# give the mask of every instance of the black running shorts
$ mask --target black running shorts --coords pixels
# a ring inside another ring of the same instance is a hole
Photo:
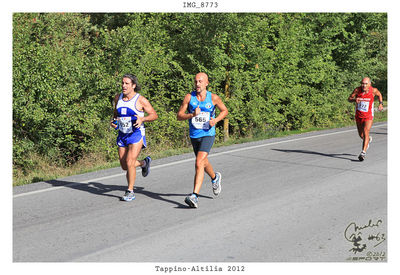
[[[191,141],[195,155],[197,156],[197,154],[200,150],[201,151],[209,153],[211,149],[215,139],[215,136],[203,136],[205,137],[197,138],[191,138]]]

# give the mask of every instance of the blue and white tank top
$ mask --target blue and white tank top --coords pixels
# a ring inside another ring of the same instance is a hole
[[[215,126],[211,127],[209,124],[210,118],[215,118],[215,107],[212,102],[212,92],[207,91],[206,95],[206,99],[203,101],[199,101],[196,96],[197,92],[194,91],[191,93],[191,97],[188,108],[189,113],[193,113],[196,108],[200,106],[201,113],[189,120],[189,133],[191,138],[199,138],[205,136],[215,136]]]
[[[118,127],[119,131],[126,134],[132,133],[136,131],[141,131],[144,136],[144,123],[138,128],[134,127],[133,125],[137,119],[135,115],[140,117],[144,117],[144,112],[140,111],[136,109],[136,105],[137,101],[140,96],[141,95],[137,93],[134,97],[127,101],[123,101],[123,93],[121,93],[118,100],[116,108],[118,115],[117,122],[118,120]]]

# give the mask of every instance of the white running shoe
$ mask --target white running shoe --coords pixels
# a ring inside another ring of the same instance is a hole
[[[131,201],[135,199],[135,195],[134,192],[127,190],[126,191],[123,197],[121,198],[125,201]]]
[[[364,161],[364,160],[366,156],[366,152],[364,151],[362,151],[358,157],[358,158],[360,161]]]
[[[369,142],[367,146],[367,151],[369,148],[370,144],[372,141],[372,136],[369,136]]]
[[[212,180],[212,186],[214,195],[217,196],[220,194],[222,188],[221,183],[222,176],[220,172],[215,172],[216,176],[214,180]]]
[[[185,203],[189,205],[189,207],[193,208],[197,208],[198,206],[198,197],[194,194],[192,194],[188,196],[185,199]]]

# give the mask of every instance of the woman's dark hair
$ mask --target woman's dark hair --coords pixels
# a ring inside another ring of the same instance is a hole
[[[136,84],[136,86],[134,90],[136,92],[140,91],[141,90],[141,86],[139,85],[138,80],[136,76],[131,74],[126,74],[121,78],[127,78],[131,79],[132,83],[135,84]]]

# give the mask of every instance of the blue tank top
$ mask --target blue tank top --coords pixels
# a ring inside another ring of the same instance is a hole
[[[215,126],[210,127],[209,122],[210,118],[215,118],[215,107],[212,102],[212,96],[211,92],[207,91],[206,95],[206,99],[203,101],[199,101],[196,96],[197,92],[193,91],[191,94],[191,97],[188,108],[189,113],[193,113],[195,109],[199,106],[201,111],[199,115],[189,120],[189,133],[191,138],[199,138],[205,136],[215,136]]]

